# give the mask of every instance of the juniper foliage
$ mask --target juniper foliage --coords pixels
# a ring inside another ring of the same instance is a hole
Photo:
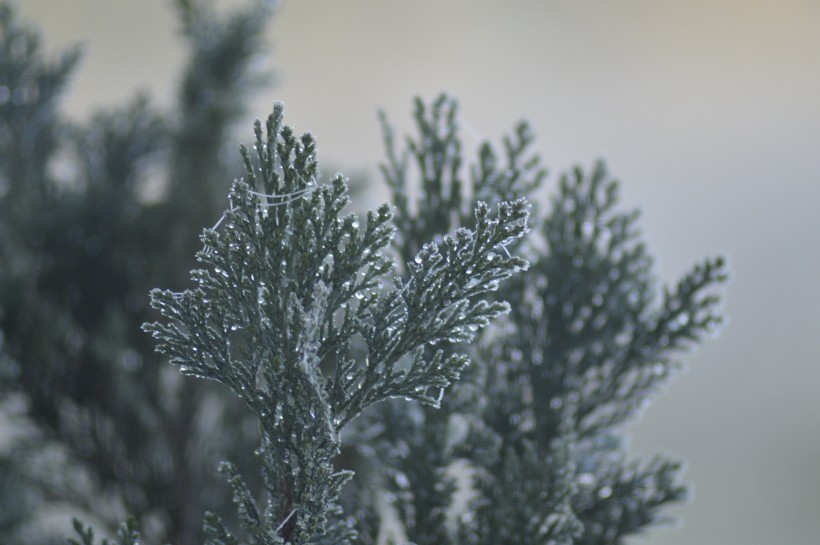
[[[618,185],[599,162],[587,175],[580,168],[561,178],[558,193],[546,215],[534,214],[534,235],[518,251],[529,256],[533,266],[501,286],[497,296],[510,302],[512,311],[506,323],[483,336],[471,350],[475,368],[447,394],[441,411],[397,404],[373,416],[369,432],[360,435],[378,446],[362,449],[381,468],[407,539],[416,543],[621,543],[623,538],[664,520],[659,508],[686,495],[679,481],[680,463],[658,456],[644,464],[626,459],[622,427],[679,368],[678,354],[715,332],[721,321],[715,287],[728,277],[723,258],[709,259],[691,269],[673,288],[665,288],[658,302],[651,260],[637,228],[638,213],[617,211]],[[444,95],[427,107],[419,100],[415,109],[418,138],[408,138],[403,152],[397,152],[391,128],[385,122],[388,162],[382,169],[397,206],[398,222],[408,231],[433,236],[468,220],[462,212],[471,199],[531,198],[546,174],[531,148],[532,138],[525,123],[504,140],[500,155],[484,142],[471,173],[469,190],[464,192],[457,103]],[[453,524],[456,467],[471,475],[468,505]],[[409,205],[405,189],[411,173],[409,159],[414,161],[423,191],[415,207]],[[405,257],[413,242],[401,241],[397,248]]]
[[[260,509],[232,464],[222,466],[232,486],[244,528],[254,544],[305,543],[324,535],[342,486],[352,473],[334,469],[333,458],[339,453],[341,429],[368,407],[387,398],[401,397],[437,408],[442,390],[456,380],[468,361],[464,354],[444,349],[424,350],[435,345],[470,342],[478,329],[509,309],[506,304],[478,298],[527,264],[523,258],[497,255],[500,247],[524,235],[529,207],[524,200],[499,203],[494,215],[485,203],[475,205],[475,229],[462,228],[443,236],[441,243],[427,242],[407,264],[406,277],[392,275],[392,262],[385,250],[393,239],[392,212],[387,204],[368,214],[363,226],[355,214],[342,215],[349,202],[341,175],[325,185],[316,183],[315,141],[309,133],[297,138],[289,127],[282,125],[283,106],[279,102],[267,122],[264,137],[261,124],[256,124],[256,165],[247,148],[242,148],[247,177],[234,183],[220,229],[205,229],[198,259],[209,268],[192,271],[196,288],[180,292],[154,290],[151,302],[167,319],[144,327],[158,340],[158,347],[185,374],[216,380],[230,387],[259,419],[262,440],[259,449],[267,498]],[[231,543],[235,540],[217,517],[208,517],[209,538],[215,543]]]
[[[180,285],[191,268],[201,226],[220,212],[237,162],[220,160],[222,148],[259,77],[249,70],[249,60],[258,53],[270,9],[266,2],[251,0],[245,8],[219,16],[204,0],[176,2],[190,56],[183,70],[178,114],[158,111],[144,95],[124,107],[97,113],[85,124],[69,123],[60,115],[61,100],[80,55],[76,48],[51,60],[36,29],[21,21],[10,3],[0,1],[0,328],[0,399],[7,415],[26,433],[4,436],[0,504],[1,542],[11,544],[44,538],[37,516],[56,504],[68,504],[77,512],[93,512],[112,534],[126,512],[134,516],[150,540],[190,543],[199,539],[203,509],[230,513],[230,498],[215,467],[228,455],[243,467],[253,460],[239,446],[257,434],[246,413],[232,397],[195,381],[179,381],[138,327],[152,316],[145,293],[156,285]],[[148,201],[143,196],[158,176],[165,185],[165,192]],[[212,434],[212,425],[222,427],[222,433]]]
[[[79,57],[74,49],[55,61],[44,58],[37,33],[19,22],[9,4],[0,3],[0,402],[18,411],[32,431],[7,443],[0,455],[0,536],[8,543],[32,542],[30,514],[50,502],[66,502],[97,517],[112,545],[137,545],[139,526],[148,542],[201,542],[200,524],[210,545],[300,543],[369,545],[390,540],[427,544],[467,543],[615,544],[664,520],[663,507],[686,496],[677,461],[662,457],[634,461],[625,449],[624,427],[680,366],[679,357],[720,325],[715,287],[727,278],[722,258],[704,260],[673,286],[658,289],[634,213],[618,210],[618,185],[600,164],[562,176],[552,201],[541,203],[545,173],[526,122],[518,125],[498,148],[483,142],[472,165],[465,164],[457,103],[448,96],[414,104],[418,135],[400,141],[382,114],[388,156],[381,170],[393,201],[361,218],[345,212],[350,197],[341,175],[322,183],[313,138],[284,126],[282,104],[255,131],[255,146],[240,149],[245,176],[230,187],[227,211],[219,216],[232,167],[218,158],[254,78],[247,62],[258,49],[270,3],[261,1],[223,18],[203,1],[176,1],[191,56],[181,85],[179,117],[162,115],[142,96],[123,109],[97,114],[86,126],[68,124],[58,116],[59,98]],[[169,171],[167,193],[155,204],[138,197],[147,182],[145,164],[161,164]],[[94,545],[92,528],[76,521],[73,545]],[[65,184],[51,167],[67,157],[76,171]],[[153,355],[150,336],[138,334],[138,325],[145,322],[163,356]],[[144,293],[157,284],[150,300],[162,319],[145,307]],[[165,358],[184,374],[212,381],[180,379]],[[40,460],[42,452],[59,453],[59,460]],[[180,292],[190,268],[193,287]],[[115,527],[125,512],[136,518]]]
[[[140,539],[140,535],[136,528],[137,524],[132,518],[120,525],[112,542],[104,538],[100,545],[139,545]],[[68,538],[68,545],[94,545],[95,541],[93,528],[84,525],[75,519],[73,523],[75,531],[80,539]]]

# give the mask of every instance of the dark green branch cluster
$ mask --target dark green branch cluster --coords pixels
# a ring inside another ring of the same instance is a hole
[[[637,214],[617,212],[617,186],[599,163],[587,177],[580,169],[561,179],[558,194],[546,216],[535,215],[535,231],[529,246],[511,248],[534,256],[530,270],[504,283],[497,296],[510,301],[512,312],[503,326],[485,334],[471,350],[477,366],[446,396],[440,412],[398,404],[370,418],[369,426],[352,438],[373,463],[378,463],[407,537],[415,543],[616,543],[660,520],[659,507],[682,498],[686,490],[678,482],[680,464],[659,457],[645,465],[626,461],[619,429],[677,369],[676,354],[715,330],[720,322],[712,287],[726,280],[726,268],[720,257],[697,266],[657,302],[651,259],[636,227]],[[501,169],[489,143],[482,146],[468,192],[460,180],[461,153],[456,102],[443,95],[428,108],[418,101],[415,114],[419,135],[398,154],[392,131],[385,121],[388,162],[382,169],[399,205],[397,222],[405,231],[434,237],[469,220],[460,211],[470,203],[465,193],[486,200],[529,197],[545,176],[537,158],[528,151],[532,140],[524,124],[503,142],[508,165]],[[464,493],[472,498],[458,520],[447,522],[456,500],[455,467],[473,477]],[[414,208],[406,197],[407,180],[417,173],[423,190]],[[403,256],[412,248],[411,240],[400,240],[398,247]]]
[[[415,99],[414,119],[419,131],[418,139],[407,138],[403,149],[399,152],[393,130],[383,112],[380,116],[386,146],[387,160],[380,168],[396,208],[397,246],[405,259],[409,259],[418,252],[421,241],[431,240],[457,228],[474,226],[473,210],[477,202],[496,203],[516,200],[536,189],[546,175],[538,155],[530,152],[533,136],[526,122],[519,123],[512,135],[503,138],[503,162],[488,142],[481,143],[476,163],[470,169],[471,200],[464,195],[463,164],[457,103],[443,94],[428,107],[420,98]],[[414,185],[421,192],[417,203],[409,202],[409,191]],[[418,182],[410,177],[417,176]]]
[[[130,519],[118,528],[115,538],[111,541],[104,538],[100,545],[140,545],[140,535],[137,529],[137,523],[132,519]],[[73,523],[75,531],[80,538],[79,540],[69,537],[67,541],[69,545],[95,545],[94,532],[90,526],[85,526],[78,520],[74,518]]]
[[[174,2],[191,21],[184,24],[182,43],[191,52],[179,70],[183,84],[178,103],[162,111],[142,94],[121,106],[96,112],[86,122],[69,122],[62,114],[62,99],[80,58],[77,47],[52,58],[37,29],[23,21],[13,2],[0,0],[0,377],[0,409],[18,407],[10,417],[27,432],[19,437],[3,434],[0,463],[4,469],[0,491],[0,513],[0,542],[12,545],[42,541],[61,530],[38,519],[55,504],[70,505],[75,516],[95,512],[100,531],[114,532],[126,513],[136,518],[146,539],[160,543],[194,543],[200,536],[203,510],[231,514],[230,495],[216,469],[220,459],[231,458],[243,469],[256,462],[245,444],[258,436],[252,421],[233,395],[197,381],[183,380],[154,349],[153,340],[138,329],[142,323],[156,318],[145,295],[153,286],[178,286],[189,277],[202,226],[213,222],[223,209],[230,181],[242,163],[221,153],[226,143],[235,148],[232,131],[259,76],[249,64],[259,54],[270,11],[263,0],[246,0],[242,9],[208,10],[211,0],[178,0]]]
[[[342,215],[349,198],[340,175],[324,186],[316,182],[315,141],[309,133],[297,138],[289,127],[282,127],[282,104],[276,104],[263,136],[261,125],[256,126],[255,162],[243,147],[247,178],[233,183],[229,207],[217,228],[204,230],[198,260],[209,267],[191,273],[197,288],[179,293],[155,289],[151,301],[167,320],[144,326],[158,340],[158,348],[186,374],[218,380],[229,386],[259,418],[262,433],[261,455],[268,499],[264,515],[256,512],[249,493],[234,470],[226,465],[247,528],[255,543],[272,543],[276,537],[297,544],[324,533],[327,515],[349,473],[335,471],[331,462],[338,452],[340,429],[372,403],[399,396],[437,405],[440,391],[456,379],[468,360],[464,354],[424,351],[432,344],[470,341],[478,329],[509,309],[505,303],[478,300],[476,296],[497,289],[499,282],[527,265],[522,258],[500,255],[501,248],[525,233],[528,208],[525,200],[499,204],[496,215],[484,203],[476,206],[474,231],[464,228],[444,237],[441,245],[427,243],[408,265],[408,277],[384,284],[393,263],[384,251],[393,237],[392,214],[387,204],[368,214],[363,226],[354,214]]]
[[[266,122],[255,124],[255,143],[231,164],[222,153],[249,89],[261,79],[249,62],[258,52],[271,1],[249,0],[246,8],[220,16],[208,0],[176,0],[190,64],[183,70],[177,116],[157,111],[146,98],[72,126],[58,116],[58,99],[78,58],[75,50],[51,62],[44,58],[37,33],[16,20],[10,5],[0,0],[0,409],[33,431],[2,445],[0,459],[0,541],[21,544],[48,540],[31,514],[50,502],[97,514],[106,545],[137,545],[141,528],[146,542],[199,543],[203,510],[207,545],[374,545],[387,538],[419,544],[615,545],[663,520],[664,507],[686,496],[678,462],[659,456],[640,462],[627,454],[623,428],[680,366],[679,358],[721,324],[715,287],[727,278],[721,258],[704,260],[675,284],[659,290],[635,214],[618,211],[618,185],[600,164],[561,177],[552,202],[533,207],[529,237],[530,201],[541,201],[545,173],[526,122],[518,124],[498,148],[482,143],[472,164],[462,155],[463,122],[452,97],[414,103],[418,134],[399,141],[383,115],[387,157],[382,172],[394,201],[362,217],[347,213],[348,190],[341,175],[322,183],[311,134],[299,136],[283,123],[281,103]],[[72,545],[94,545],[94,531],[77,521]],[[164,192],[155,193],[150,178],[164,167]],[[212,380],[183,380],[165,361],[168,357],[184,374]],[[245,176],[228,187],[234,167]]]

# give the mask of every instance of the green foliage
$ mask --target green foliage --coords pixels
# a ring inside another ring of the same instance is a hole
[[[159,113],[144,96],[124,107],[98,113],[82,126],[66,123],[59,114],[60,99],[80,55],[74,49],[54,60],[46,59],[38,32],[21,22],[8,2],[0,2],[0,325],[4,342],[0,343],[0,402],[26,405],[13,416],[29,434],[0,451],[14,471],[0,492],[0,501],[18,505],[16,498],[29,498],[33,505],[66,502],[79,512],[99,510],[100,503],[111,507],[98,515],[112,533],[125,512],[140,521],[146,535],[155,541],[192,542],[199,536],[203,509],[230,513],[229,497],[216,470],[219,461],[230,455],[244,467],[253,459],[239,445],[257,436],[247,414],[232,398],[199,383],[178,381],[138,327],[152,316],[145,293],[154,285],[181,283],[192,264],[200,226],[221,211],[233,167],[218,159],[232,126],[242,113],[247,93],[259,78],[249,72],[249,61],[257,52],[270,8],[261,2],[251,2],[246,9],[222,16],[212,11],[206,1],[177,3],[185,18],[183,33],[192,52],[184,71],[179,114]],[[3,543],[30,542],[39,509],[4,510]],[[159,175],[166,191],[144,200]],[[210,431],[222,422],[232,422],[216,437]],[[198,197],[218,195],[212,202]]]
[[[139,545],[140,534],[136,529],[136,522],[132,519],[130,519],[121,525],[117,531],[116,538],[112,541],[105,539],[102,540],[101,545]],[[73,523],[75,531],[82,541],[71,538],[67,540],[70,545],[95,545],[93,529],[84,525],[78,520],[74,518]]]
[[[233,183],[229,206],[217,228],[204,230],[198,260],[209,267],[191,273],[197,288],[180,292],[154,290],[151,302],[167,320],[144,326],[158,340],[158,347],[185,374],[217,380],[231,388],[260,420],[261,436],[260,454],[267,497],[265,512],[258,511],[249,491],[232,465],[223,466],[231,481],[242,522],[254,543],[304,543],[326,532],[327,517],[351,472],[334,470],[332,460],[339,453],[341,428],[372,404],[393,397],[404,397],[437,407],[441,390],[457,379],[468,360],[463,354],[424,348],[473,340],[476,331],[510,308],[505,304],[477,299],[527,264],[522,258],[497,256],[500,247],[524,235],[528,213],[525,200],[499,204],[496,215],[483,203],[475,207],[475,230],[463,228],[443,237],[441,246],[427,242],[408,265],[406,278],[391,275],[392,260],[384,253],[394,234],[389,205],[369,213],[363,226],[355,214],[342,214],[349,201],[341,175],[323,185],[316,183],[315,141],[309,133],[297,138],[289,127],[282,125],[283,106],[278,103],[267,122],[264,138],[260,123],[256,127],[256,166],[247,148],[242,148],[247,178]],[[212,539],[231,540],[221,524],[211,518]]]
[[[533,402],[506,408],[492,420],[517,417],[533,426],[533,440],[546,445],[570,421],[576,438],[575,455],[578,490],[571,504],[585,530],[577,543],[614,543],[656,521],[659,506],[683,498],[686,490],[678,483],[679,464],[659,458],[642,469],[635,463],[625,463],[619,427],[645,405],[649,396],[679,368],[674,354],[714,330],[720,321],[712,288],[727,278],[722,259],[707,260],[680,279],[675,289],[665,288],[660,303],[656,303],[650,258],[636,228],[637,213],[617,213],[617,184],[609,179],[599,163],[588,177],[579,170],[561,179],[560,188],[541,230],[549,250],[534,262],[528,280],[512,283],[508,296],[513,303],[511,318],[517,331],[501,354],[517,368],[497,383],[519,381],[523,371],[528,387],[518,390]]]
[[[284,124],[279,102],[265,124],[255,124],[255,143],[233,163],[219,160],[249,90],[263,79],[248,67],[258,50],[271,3],[254,1],[244,9],[219,17],[205,0],[176,0],[191,58],[182,79],[177,117],[157,111],[144,96],[77,127],[60,119],[58,100],[79,57],[73,50],[53,62],[44,58],[37,33],[19,22],[8,4],[0,1],[0,406],[27,431],[0,448],[0,538],[10,544],[46,541],[28,515],[53,502],[70,503],[82,516],[93,513],[116,545],[146,542],[203,542],[213,545],[272,544],[374,545],[390,537],[423,545],[520,543],[614,545],[664,520],[663,507],[686,496],[678,462],[659,456],[643,462],[628,456],[623,429],[680,367],[679,358],[721,324],[714,288],[727,278],[721,258],[704,260],[671,286],[659,290],[635,213],[618,210],[618,186],[601,164],[561,176],[553,201],[538,206],[545,176],[528,124],[520,123],[498,148],[483,142],[471,165],[463,156],[457,103],[448,96],[414,104],[418,135],[399,142],[383,114],[387,159],[381,170],[393,200],[362,217],[345,212],[350,200],[343,177],[321,181],[313,135],[298,135]],[[149,203],[143,197],[150,173],[166,172],[166,191]],[[76,521],[71,545],[94,545],[93,530]],[[246,171],[229,188],[233,165]],[[181,379],[166,360],[186,375],[211,381]]]
[[[270,75],[252,70],[251,63],[263,49],[263,36],[275,3],[270,0],[252,0],[225,16],[218,16],[211,0],[176,0],[175,4],[182,24],[182,33],[190,49],[190,60],[181,80],[178,99],[179,124],[175,128],[170,148],[168,189],[176,221],[170,242],[168,256],[192,255],[199,230],[224,208],[226,185],[239,171],[214,161],[230,142],[230,152],[235,148],[230,133],[234,122],[244,113],[249,92],[270,81]],[[175,271],[175,283],[183,283],[187,272],[180,269]]]
[[[599,163],[588,177],[579,169],[560,181],[559,192],[546,216],[534,215],[535,232],[519,251],[531,257],[531,269],[503,284],[497,296],[510,301],[512,311],[506,323],[483,336],[471,349],[476,367],[447,395],[440,411],[396,404],[370,417],[369,428],[353,438],[367,458],[383,468],[384,481],[408,539],[417,543],[615,543],[662,519],[657,513],[664,504],[684,498],[685,489],[678,483],[680,464],[659,457],[645,465],[625,461],[620,428],[679,367],[674,355],[715,330],[720,321],[712,288],[727,277],[721,258],[699,264],[656,304],[651,260],[636,228],[637,214],[617,212],[617,186]],[[453,100],[442,96],[428,107],[417,101],[415,116],[419,134],[399,155],[391,128],[384,121],[389,162],[382,168],[398,208],[397,223],[409,231],[431,237],[470,220],[461,212],[468,195],[490,200],[531,196],[545,176],[537,157],[528,150],[532,140],[524,123],[504,143],[504,168],[488,143],[483,144],[467,191],[461,179],[457,107]],[[456,466],[471,475],[468,506],[453,528]],[[414,208],[408,201],[406,187],[412,172],[408,157],[413,157],[423,191]],[[397,245],[405,260],[413,239],[409,237]]]
[[[407,138],[405,147],[400,151],[396,149],[395,135],[384,113],[379,113],[387,150],[387,161],[380,168],[396,208],[397,246],[403,259],[408,261],[418,252],[420,241],[428,240],[461,226],[470,228],[474,223],[472,213],[475,203],[512,201],[529,194],[541,184],[546,172],[540,165],[540,158],[530,152],[533,137],[527,124],[523,122],[516,127],[514,134],[503,139],[504,163],[500,164],[500,159],[489,143],[482,143],[476,163],[470,170],[471,201],[467,201],[463,191],[464,184],[462,168],[461,141],[458,135],[457,103],[443,94],[428,107],[419,97],[415,101],[414,119],[419,131],[418,140]],[[421,195],[413,208],[408,195],[413,186],[417,186]],[[411,178],[411,167],[416,168],[417,184]]]

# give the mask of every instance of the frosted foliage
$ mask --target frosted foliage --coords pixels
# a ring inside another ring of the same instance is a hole
[[[713,333],[721,321],[715,287],[726,279],[726,266],[720,257],[703,261],[672,286],[659,290],[652,275],[652,260],[637,228],[638,214],[617,211],[618,185],[600,164],[562,176],[555,196],[542,214],[537,206],[528,240],[529,200],[546,178],[526,123],[519,124],[498,149],[482,143],[472,166],[462,157],[457,103],[443,95],[429,104],[416,101],[414,116],[419,133],[399,146],[383,116],[388,159],[381,168],[396,208],[386,204],[362,218],[344,211],[350,199],[342,176],[323,182],[316,161],[314,138],[283,125],[283,105],[277,104],[264,126],[256,122],[254,146],[240,149],[247,175],[231,185],[228,209],[201,235],[200,268],[191,272],[193,288],[180,292],[153,290],[152,303],[163,319],[143,326],[183,374],[222,382],[248,406],[261,428],[258,455],[265,495],[258,497],[232,462],[220,465],[232,491],[240,528],[231,529],[214,513],[204,517],[209,545],[268,544],[377,544],[392,527],[399,539],[420,545],[523,543],[550,545],[612,545],[665,520],[662,508],[686,496],[678,462],[659,456],[644,462],[628,458],[622,428],[677,369],[682,352]],[[81,526],[77,533],[85,540],[94,538]],[[133,538],[127,525],[121,540]]]
[[[277,104],[264,129],[257,123],[254,149],[241,148],[247,178],[235,181],[229,196],[230,206],[215,227],[202,232],[203,248],[196,257],[205,267],[191,272],[195,288],[179,293],[163,290],[152,291],[152,303],[166,320],[144,326],[158,340],[158,346],[184,374],[216,380],[229,386],[259,418],[263,439],[259,449],[268,498],[266,509],[258,511],[249,490],[231,465],[224,466],[232,485],[244,530],[258,543],[288,542],[301,543],[342,527],[328,522],[341,486],[352,474],[334,469],[332,460],[339,452],[341,429],[369,405],[391,397],[402,397],[437,406],[444,390],[468,363],[465,353],[428,349],[440,343],[470,341],[490,320],[508,310],[506,303],[485,301],[481,296],[496,289],[499,282],[527,266],[521,257],[498,257],[498,248],[523,235],[529,208],[524,200],[499,203],[495,213],[482,202],[475,207],[475,229],[460,229],[442,238],[440,244],[427,243],[411,261],[404,278],[392,277],[392,261],[385,250],[393,238],[392,211],[387,204],[368,214],[365,221],[343,211],[349,201],[342,176],[320,184],[313,137],[309,133],[298,137],[282,123],[283,105]],[[212,537],[229,543],[228,531],[213,516],[208,523]]]

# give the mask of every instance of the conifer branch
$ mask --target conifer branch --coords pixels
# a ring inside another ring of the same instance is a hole
[[[0,0],[0,265],[0,399],[25,399],[25,416],[38,429],[1,454],[0,531],[14,543],[28,542],[27,510],[44,501],[61,501],[91,513],[104,501],[117,507],[97,513],[115,545],[146,541],[194,543],[202,510],[207,545],[375,545],[385,533],[381,498],[389,498],[405,538],[420,545],[524,543],[601,545],[619,543],[665,519],[663,507],[686,496],[678,462],[660,456],[642,464],[627,457],[622,428],[679,368],[682,354],[716,331],[722,321],[716,287],[728,278],[722,258],[705,259],[671,286],[658,290],[636,212],[618,211],[618,186],[601,164],[562,176],[550,207],[528,205],[545,176],[528,124],[520,122],[497,148],[483,141],[469,167],[459,131],[468,126],[451,96],[413,104],[417,136],[398,138],[382,113],[387,159],[380,168],[394,200],[361,217],[345,212],[350,200],[343,176],[322,180],[313,137],[285,126],[279,102],[266,122],[254,124],[254,145],[239,149],[246,176],[230,185],[220,150],[250,88],[263,79],[253,66],[274,1],[249,0],[245,8],[219,16],[209,0],[175,0],[192,57],[181,78],[179,118],[160,114],[142,96],[123,108],[95,115],[86,126],[68,125],[57,114],[58,99],[78,58],[76,49],[52,61],[44,58],[37,32],[18,21],[9,3]],[[161,353],[184,374],[212,381],[185,380],[149,350],[152,339],[134,334],[149,312],[142,300],[149,286],[178,286],[187,276],[195,253],[190,290],[152,290],[151,302],[162,318],[144,325]],[[168,158],[169,190],[159,203],[143,202],[145,164]],[[54,179],[49,165],[63,151],[75,165],[70,184]],[[71,545],[94,545],[94,530],[75,520]],[[142,539],[133,519],[115,529],[118,505],[144,523]],[[32,452],[65,452],[65,459],[39,466]],[[209,484],[217,459],[227,458],[219,467],[228,484]],[[202,224],[201,252],[191,245]],[[534,225],[531,242],[524,240],[530,215]],[[349,467],[370,469],[355,481]],[[247,470],[255,453],[258,479]],[[224,520],[232,497],[236,517]],[[459,490],[470,498],[459,507]]]
[[[478,347],[474,357],[479,363],[470,377],[482,395],[471,394],[471,384],[461,381],[448,396],[459,403],[445,406],[442,414],[396,404],[373,420],[381,431],[379,454],[405,530],[411,539],[426,543],[447,543],[453,536],[430,515],[451,505],[446,468],[459,455],[469,463],[478,495],[459,531],[462,543],[529,542],[542,532],[547,543],[609,543],[664,519],[656,515],[661,505],[681,499],[684,490],[677,482],[678,465],[664,461],[628,471],[619,441],[608,441],[613,428],[630,419],[662,382],[674,374],[678,352],[714,331],[720,322],[714,287],[726,279],[725,264],[719,257],[696,267],[657,303],[650,257],[637,229],[637,213],[619,213],[617,186],[600,163],[589,174],[577,169],[561,179],[558,194],[546,216],[535,219],[547,251],[536,252],[535,266],[503,286],[498,297],[511,301],[510,321]],[[460,146],[458,142],[456,104],[441,96],[428,107],[417,102],[415,117],[420,136],[399,153],[392,130],[383,118],[389,161],[381,168],[396,202],[400,231],[434,236],[454,224],[470,224],[461,211]],[[528,157],[527,147],[533,139],[523,124],[504,143],[508,168],[501,168],[487,143],[479,151],[479,163],[472,168],[471,193],[478,198],[516,198],[536,189],[544,176],[537,157]],[[599,484],[597,501],[605,502],[609,513],[623,513],[604,524],[585,502],[590,479]],[[552,494],[555,501],[521,501],[508,511],[513,497],[520,498],[522,483],[538,483],[532,493]],[[418,172],[423,195],[414,208],[407,197],[413,164]],[[469,424],[460,441],[448,437],[460,420]],[[399,240],[400,254],[412,252],[414,236]],[[630,503],[629,494],[654,498],[650,501]],[[619,460],[608,466],[596,461],[615,456]]]
[[[345,184],[339,175],[326,185],[319,185],[314,140],[309,133],[297,138],[289,127],[282,125],[283,106],[277,102],[264,131],[256,124],[255,158],[243,147],[247,178],[233,183],[229,207],[218,229],[206,229],[201,237],[205,248],[196,256],[207,268],[191,271],[196,287],[179,293],[154,289],[151,302],[166,320],[145,325],[162,351],[185,374],[216,380],[229,386],[259,418],[262,434],[261,454],[270,506],[264,518],[256,511],[249,491],[230,464],[222,467],[230,477],[243,524],[258,544],[275,536],[295,544],[325,533],[327,516],[350,472],[335,472],[331,463],[339,448],[339,435],[343,426],[371,404],[399,395],[437,405],[439,391],[456,379],[468,360],[464,354],[425,353],[424,348],[439,342],[467,341],[491,320],[509,309],[504,303],[489,303],[476,298],[527,265],[523,258],[498,256],[499,247],[525,234],[528,206],[524,200],[500,204],[494,215],[484,203],[476,206],[476,230],[461,229],[438,245],[426,244],[408,267],[407,280],[395,279],[392,289],[381,289],[392,264],[385,251],[393,236],[392,213],[386,205],[369,214],[363,227],[355,215],[342,213],[348,202]],[[363,361],[351,351],[351,341],[361,338],[366,348]],[[211,521],[210,525],[221,536],[222,529]]]
[[[132,518],[123,523],[117,530],[115,539],[111,541],[103,539],[100,545],[140,545],[140,535],[136,528],[136,523]],[[75,531],[82,541],[79,541],[73,538],[68,538],[69,545],[95,545],[93,528],[83,525],[76,517],[73,521],[73,526]]]

